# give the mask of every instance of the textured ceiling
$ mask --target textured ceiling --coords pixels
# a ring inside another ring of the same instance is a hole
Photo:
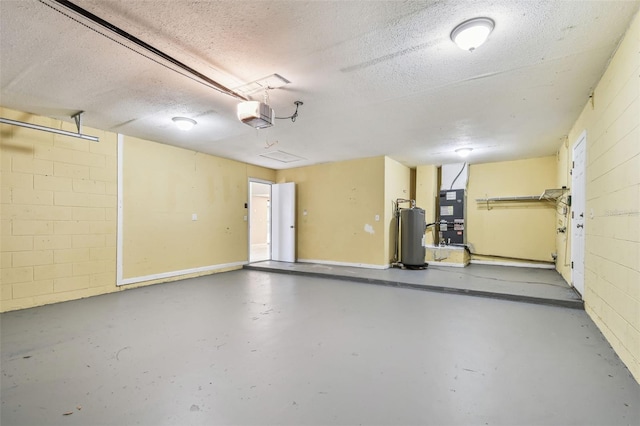
[[[215,91],[190,76],[179,74],[171,64],[145,53],[126,39],[113,35],[49,0],[0,0],[0,105],[69,121],[72,114],[84,109],[84,125],[140,137],[276,169],[386,154],[410,166],[458,162],[454,150],[465,145],[474,149],[468,160],[473,163],[552,155],[581,111],[638,8],[640,1],[255,1],[188,1],[74,0],[76,4],[168,54],[231,89],[277,72],[292,83],[269,92],[269,102],[279,117],[292,114],[295,100],[303,100],[296,123],[280,119],[272,129],[256,131],[235,118],[236,99]],[[497,24],[487,43],[472,53],[462,51],[449,40],[449,33],[458,23],[476,16],[490,16]],[[189,133],[176,129],[170,119],[176,115],[197,119],[198,125]],[[304,158],[286,163],[272,158]]]

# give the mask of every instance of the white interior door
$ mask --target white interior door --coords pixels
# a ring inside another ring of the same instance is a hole
[[[272,247],[272,260],[276,261],[295,262],[296,243],[295,214],[295,183],[285,183],[283,184],[275,184],[271,186],[272,218],[272,237],[271,241]]]
[[[584,264],[585,252],[585,211],[586,207],[585,192],[586,147],[586,133],[583,133],[577,143],[574,145],[572,155],[573,160],[571,192],[572,196],[571,205],[571,240],[572,284],[577,291],[584,296],[584,273],[585,268]]]

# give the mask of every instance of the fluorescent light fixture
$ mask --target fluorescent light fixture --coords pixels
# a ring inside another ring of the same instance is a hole
[[[172,120],[180,130],[187,131],[188,131],[194,127],[197,123],[196,121],[185,117],[173,117]]]
[[[465,158],[471,153],[473,149],[468,147],[466,148],[460,148],[455,150],[455,151],[460,157]]]
[[[478,17],[465,21],[454,28],[450,35],[452,41],[462,49],[472,52],[486,41],[489,35],[494,28],[495,24],[492,19],[484,17]]]

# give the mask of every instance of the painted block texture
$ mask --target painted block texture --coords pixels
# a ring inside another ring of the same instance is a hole
[[[116,217],[109,210],[116,210],[116,194],[106,194],[106,188],[115,186],[117,181],[117,135],[86,128],[85,133],[100,136],[98,143],[17,127],[3,126],[1,151],[2,197],[1,211],[3,226],[1,251],[2,257],[2,296],[0,311],[6,311],[74,299],[90,295],[115,291],[115,245],[110,242],[116,238]],[[7,118],[75,131],[72,124],[1,108],[1,115]]]
[[[594,92],[593,103],[588,103],[569,134],[567,142],[560,147],[558,154],[558,170],[559,184],[569,185],[571,179],[569,174],[572,146],[585,129],[587,136],[585,254],[585,288],[584,297],[586,309],[636,379],[640,381],[640,51],[640,17],[636,16]],[[557,239],[559,259],[570,259],[570,234]],[[570,261],[558,264],[558,270],[571,283]]]
[[[250,177],[266,176],[273,181],[276,172],[249,166],[244,163],[131,137],[124,136],[122,146],[124,159],[123,164],[123,279],[142,279],[148,283],[161,274],[225,264],[246,262],[248,255],[248,226],[244,218],[247,214],[244,204],[248,202],[248,181]],[[108,221],[90,221],[93,237],[99,236],[108,239],[111,234]],[[81,240],[77,237],[74,248],[88,247],[95,254],[101,246],[96,239]],[[192,220],[194,212],[199,219]],[[100,195],[109,200],[109,195]]]
[[[404,187],[408,190],[408,170],[402,170],[402,165],[389,162],[390,166],[398,169],[393,178],[394,183],[389,185],[389,199],[385,200],[385,157],[369,158],[295,168],[277,171],[278,183],[297,182],[297,258],[302,259],[310,259],[343,263],[385,266],[389,263],[389,249],[385,244],[385,236],[389,232],[390,224],[386,222],[389,214],[385,208],[387,202],[390,206],[392,197],[398,197],[398,188]],[[375,221],[376,214],[383,220]],[[407,182],[403,186],[404,178]]]
[[[538,200],[527,202],[477,202],[476,199],[496,197],[527,196],[539,196],[547,189],[556,188],[556,160],[555,156],[471,165],[467,197],[467,243],[473,247],[473,252],[481,255],[488,260],[496,256],[518,259],[524,261],[535,261],[552,262],[555,249],[556,221],[556,204]]]

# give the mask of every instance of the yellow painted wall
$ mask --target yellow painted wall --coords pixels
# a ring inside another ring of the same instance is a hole
[[[124,230],[123,263],[124,279],[203,267],[247,261],[248,245],[247,222],[243,219],[249,212],[243,207],[248,200],[248,176],[246,164],[184,149],[125,136],[124,143]],[[192,220],[192,214],[197,214],[197,221]]]
[[[385,213],[385,156],[324,164],[277,171],[277,183],[295,182],[297,186],[297,260],[314,260],[364,265],[386,266],[389,262],[385,241],[385,234],[387,227],[383,220]],[[375,221],[376,214],[380,217],[380,221]]]
[[[253,165],[249,164],[245,164],[246,170],[246,174],[248,178],[251,178],[265,181],[274,182],[276,177],[276,172],[275,170]]]
[[[568,144],[560,147],[558,154],[558,175],[568,187],[571,181],[567,174],[573,145],[583,131],[587,131],[585,250],[585,287],[584,298],[586,310],[636,379],[640,381],[640,50],[640,15],[636,16],[594,92],[593,104],[589,101],[568,135]],[[562,267],[560,271],[566,279],[570,279],[570,268]],[[564,251],[562,239],[557,249]]]
[[[0,252],[1,282],[0,311],[7,311],[108,293],[158,282],[186,278],[192,274],[116,287],[117,175],[117,134],[84,127],[84,133],[101,137],[98,143],[2,124],[0,128],[1,159]],[[275,171],[133,138],[124,137],[124,278],[243,261],[248,257],[246,208],[249,177],[275,181]],[[2,117],[76,132],[75,124],[1,108]],[[191,213],[198,213],[198,221],[191,221]]]
[[[117,148],[117,138],[115,134],[84,127],[83,132],[100,138],[99,143],[4,124],[0,126],[1,148],[0,152],[1,166],[1,301],[0,312],[91,296],[115,291],[116,271]],[[0,115],[5,118],[76,132],[75,125],[0,107]]]
[[[384,223],[386,228],[384,237],[385,237],[384,247],[387,247],[387,262],[391,264],[395,251],[395,236],[397,224],[395,218],[394,205],[394,201],[400,198],[405,199],[411,199],[411,186],[412,188],[411,170],[402,164],[388,157],[385,157],[385,177],[384,200]]]
[[[479,198],[540,195],[546,189],[554,188],[557,184],[556,173],[557,164],[555,156],[503,162],[471,165],[467,195],[467,218],[466,223],[467,243],[471,245],[473,253],[552,262],[552,254],[555,250],[556,219],[555,215],[556,207],[554,203],[537,201],[527,202],[495,202],[488,204],[475,202]]]
[[[433,223],[436,219],[436,202],[439,193],[438,188],[438,167],[434,165],[423,165],[417,167],[416,174],[416,202],[417,206],[425,210],[425,219],[427,223]],[[435,240],[436,227],[431,227],[426,232],[426,236],[425,241],[427,245],[433,245]]]

